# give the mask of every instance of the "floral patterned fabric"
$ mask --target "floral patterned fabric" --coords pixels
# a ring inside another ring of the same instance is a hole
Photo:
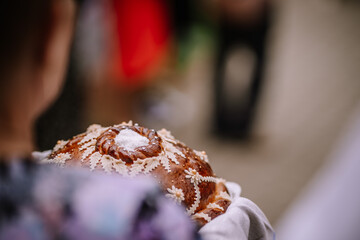
[[[114,175],[92,173],[78,169],[63,169],[50,165],[38,165],[29,160],[21,160],[8,163],[0,160],[0,239],[22,239],[26,240],[57,239],[102,239],[106,240],[119,239],[200,239],[192,222],[184,213],[184,209],[164,197],[155,183],[152,179],[144,178],[127,179]]]

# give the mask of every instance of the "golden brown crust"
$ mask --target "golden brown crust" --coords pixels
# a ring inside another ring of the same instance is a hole
[[[158,156],[162,149],[160,139],[157,134],[155,130],[150,130],[146,128],[138,126],[120,126],[116,127],[112,127],[107,130],[101,134],[97,140],[96,146],[96,150],[103,154],[108,154],[116,159],[120,159],[124,161],[129,164],[131,164],[138,159],[143,159]],[[145,137],[149,140],[149,145],[142,147],[137,147],[134,151],[130,152],[115,142],[115,138],[121,131],[127,129],[131,130]]]
[[[184,205],[187,209],[187,213],[190,215],[201,225],[206,223],[225,212],[231,202],[230,198],[223,180],[216,177],[207,161],[206,153],[193,150],[177,140],[166,130],[155,131],[129,123],[123,123],[115,126],[104,128],[98,125],[93,125],[88,128],[87,132],[76,136],[68,141],[59,141],[53,150],[46,162],[54,162],[62,165],[87,167],[93,170],[99,170],[103,169],[107,172],[117,172],[125,176],[135,176],[141,174],[149,174],[157,179],[167,196]],[[124,129],[130,130],[133,135],[146,138],[146,144],[140,146],[134,145],[134,149],[128,149],[115,140]]]

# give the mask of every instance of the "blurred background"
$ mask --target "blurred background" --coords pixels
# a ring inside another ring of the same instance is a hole
[[[325,164],[345,129],[360,100],[360,7],[359,1],[339,0],[245,0],[241,1],[227,0],[102,0],[84,0],[80,8],[70,63],[64,90],[60,97],[38,121],[36,131],[39,151],[52,148],[58,139],[66,139],[85,130],[89,124],[97,123],[105,126],[131,120],[147,127],[156,129],[167,128],[179,139],[194,149],[206,151],[216,175],[242,185],[242,195],[257,203],[273,225],[277,223],[318,170]]]

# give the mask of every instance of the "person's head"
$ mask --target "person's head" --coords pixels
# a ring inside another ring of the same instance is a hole
[[[1,0],[0,5],[0,140],[5,137],[11,142],[13,138],[18,138],[23,133],[29,135],[33,123],[38,115],[52,102],[59,91],[65,72],[75,17],[75,0]],[[7,144],[2,140],[0,145]],[[27,138],[32,136],[22,136]]]

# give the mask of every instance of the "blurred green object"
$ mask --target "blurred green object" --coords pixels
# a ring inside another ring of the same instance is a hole
[[[182,0],[186,2],[178,3],[179,9],[175,9],[175,14],[177,14],[177,18],[174,23],[175,25],[176,38],[177,56],[177,69],[182,70],[186,68],[189,61],[193,52],[198,49],[208,51],[213,51],[217,41],[217,23],[214,19],[213,13],[209,12],[206,7],[204,9],[204,6],[198,2],[194,1],[190,1]]]
[[[182,70],[187,67],[189,61],[194,50],[200,48],[202,51],[204,47],[208,50],[213,50],[216,45],[216,41],[217,41],[214,27],[208,26],[201,24],[194,24],[190,30],[189,36],[186,38],[180,38],[177,43],[178,45],[177,69]]]

